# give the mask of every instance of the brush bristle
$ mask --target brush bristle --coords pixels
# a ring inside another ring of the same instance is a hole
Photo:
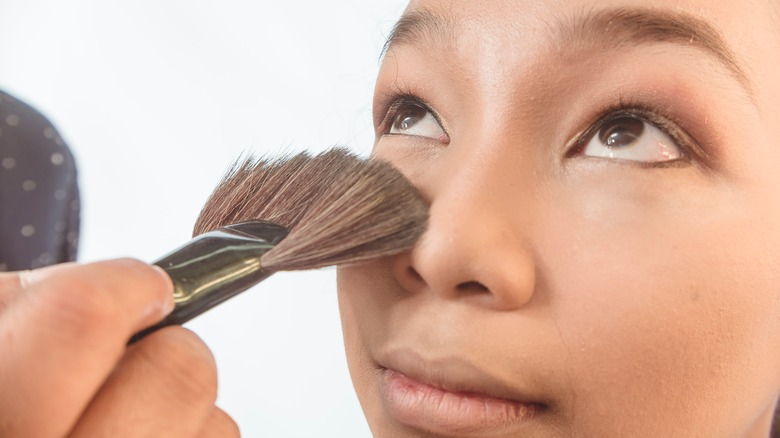
[[[248,158],[236,162],[217,187],[205,205],[195,225],[194,236],[231,224],[251,220],[264,220],[282,225],[291,230],[288,236],[262,257],[262,266],[272,270],[301,270],[333,265],[352,264],[409,250],[427,226],[428,210],[425,201],[411,183],[389,163],[373,159],[362,159],[342,148],[335,148],[315,156],[304,153],[275,160]]]

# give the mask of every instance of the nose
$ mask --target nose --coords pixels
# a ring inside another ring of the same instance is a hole
[[[491,186],[488,178],[466,178],[462,175],[454,175],[445,183],[437,186],[447,188],[430,194],[431,204],[428,229],[412,251],[397,257],[393,265],[394,274],[403,288],[411,292],[428,292],[447,300],[461,300],[481,307],[498,310],[516,310],[531,300],[535,286],[535,265],[529,245],[522,233],[522,209],[516,196],[506,200],[501,190]]]

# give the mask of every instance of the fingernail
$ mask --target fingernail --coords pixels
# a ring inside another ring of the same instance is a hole
[[[168,285],[168,293],[166,294],[166,298],[162,305],[160,310],[164,316],[172,312],[175,306],[175,303],[173,297],[173,285],[172,281],[170,277],[165,270],[160,267],[156,265],[152,265],[153,268],[164,277],[165,280]]]
[[[35,281],[35,280],[31,278],[32,274],[32,270],[26,270],[18,272],[19,286],[21,290],[27,289],[31,283]]]
[[[33,270],[20,271],[18,274],[19,284],[21,289],[24,290],[31,286],[48,278],[55,272],[62,269],[77,264],[72,262],[70,263],[63,263]]]

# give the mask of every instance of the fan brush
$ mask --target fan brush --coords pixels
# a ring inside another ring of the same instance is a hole
[[[174,284],[175,309],[163,321],[134,335],[130,343],[162,327],[185,322],[256,284],[277,271],[314,269],[326,266],[352,264],[409,251],[426,228],[428,216],[427,204],[415,187],[387,161],[361,158],[342,148],[335,148],[314,156],[305,153],[274,159],[249,157],[236,162],[223,178],[205,204],[194,226],[194,239],[156,262],[171,278]]]

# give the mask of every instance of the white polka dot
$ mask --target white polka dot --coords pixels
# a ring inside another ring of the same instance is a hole
[[[60,146],[64,146],[65,144],[61,137],[56,137],[55,139],[55,143]]]
[[[50,159],[51,159],[52,164],[56,165],[60,165],[64,162],[64,158],[63,154],[59,153],[55,153],[53,154],[52,154]]]
[[[60,201],[65,199],[67,193],[65,189],[57,189],[54,193],[54,197],[56,200],[60,200]]]
[[[33,180],[27,180],[23,182],[22,186],[23,190],[27,191],[31,191],[35,189],[37,185],[35,181]]]
[[[31,225],[26,225],[22,227],[21,232],[22,236],[26,237],[30,237],[35,234],[35,228]]]
[[[50,139],[54,139],[55,135],[55,131],[52,127],[48,127],[44,129],[43,134],[46,138]]]
[[[38,259],[42,265],[49,265],[55,262],[54,258],[50,253],[46,252],[40,255]]]
[[[20,120],[18,116],[13,114],[7,116],[5,122],[10,126],[16,126],[18,125]]]
[[[31,269],[36,269],[41,268],[44,266],[38,259],[31,261],[30,266]]]
[[[16,160],[13,158],[7,157],[2,160],[2,167],[6,169],[11,169],[15,167],[16,165]]]

